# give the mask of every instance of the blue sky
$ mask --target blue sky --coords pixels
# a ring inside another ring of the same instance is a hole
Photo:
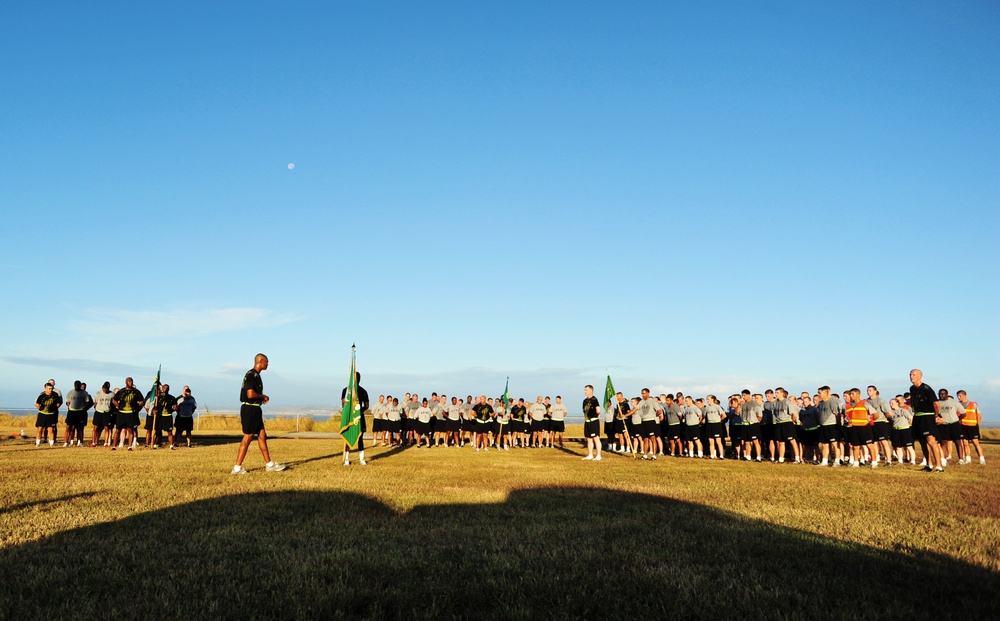
[[[346,379],[351,343],[358,344],[358,366],[372,392],[499,393],[508,375],[515,395],[563,394],[576,403],[584,383],[603,385],[607,365],[621,390],[717,392],[782,385],[794,390],[879,384],[884,395],[906,389],[909,368],[922,367],[932,387],[966,388],[992,421],[1000,422],[998,295],[1000,196],[1000,9],[995,2],[730,2],[134,3],[7,2],[0,9],[0,57],[5,59],[0,125],[1,270],[5,303],[0,310],[0,407],[28,407],[45,379],[149,383],[159,363],[171,384],[188,383],[209,407],[233,409],[241,376],[258,350],[272,358],[265,380],[274,408],[333,403]]]

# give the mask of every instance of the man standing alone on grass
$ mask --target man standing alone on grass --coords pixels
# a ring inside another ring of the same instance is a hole
[[[44,433],[46,433],[49,427],[53,427],[53,434],[52,439],[48,441],[49,446],[54,446],[56,429],[58,418],[58,408],[63,402],[62,397],[54,392],[54,387],[51,383],[47,383],[44,388],[44,392],[38,396],[35,403],[38,413],[36,420],[37,433],[36,438],[36,446],[40,446]]]
[[[912,430],[914,438],[920,443],[926,462],[924,471],[931,472],[944,473],[944,467],[941,461],[941,451],[936,438],[937,425],[936,418],[939,414],[939,404],[934,390],[928,385],[922,382],[922,371],[914,368],[909,374],[912,384],[909,391],[911,408],[913,412]]]
[[[254,367],[245,374],[240,393],[241,407],[240,414],[243,437],[240,443],[236,462],[231,473],[235,475],[244,475],[249,473],[242,466],[252,439],[254,435],[258,435],[258,445],[265,460],[267,472],[278,472],[285,469],[285,465],[272,461],[268,452],[267,438],[262,415],[262,405],[269,403],[269,397],[263,393],[263,387],[260,372],[268,369],[268,359],[263,353],[259,353],[255,356]]]
[[[565,420],[568,414],[568,410],[561,400],[561,396],[557,395],[555,403],[550,408],[551,421],[550,440],[550,444],[557,439],[560,448],[564,447]]]
[[[594,396],[594,389],[592,385],[585,385],[585,397],[582,406],[584,421],[584,434],[588,448],[588,455],[583,458],[583,460],[589,460],[598,461],[602,460],[601,452],[600,427],[600,419],[601,409],[598,401]],[[596,456],[593,454],[596,448]]]

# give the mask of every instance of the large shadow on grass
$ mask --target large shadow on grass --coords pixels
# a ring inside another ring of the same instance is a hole
[[[891,618],[993,618],[1000,601],[1000,574],[940,555],[887,552],[775,526],[705,507],[647,495],[585,488],[550,488],[515,492],[502,504],[421,506],[403,515],[361,494],[294,491],[240,495],[191,503],[110,523],[66,531],[42,541],[0,550],[0,617],[7,619],[57,619],[80,618],[150,619],[579,618],[594,619]]]

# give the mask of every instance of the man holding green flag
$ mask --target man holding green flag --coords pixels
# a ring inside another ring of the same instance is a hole
[[[359,465],[366,466],[363,437],[366,430],[364,412],[369,409],[369,399],[367,391],[360,384],[361,375],[356,369],[356,348],[352,344],[351,367],[348,385],[342,390],[341,435],[344,441],[344,466],[349,466],[349,451],[355,449],[359,451]]]

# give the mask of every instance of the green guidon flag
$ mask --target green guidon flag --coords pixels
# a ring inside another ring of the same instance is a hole
[[[510,401],[509,394],[509,376],[505,384],[505,389],[503,393],[502,399],[504,410],[505,412]]]
[[[604,401],[603,403],[605,411],[609,411],[613,398],[614,400],[616,392],[615,390],[609,373],[607,379],[604,396]]]
[[[160,365],[153,382],[152,388],[146,396],[146,402],[150,404],[148,411],[152,413],[155,420],[156,416],[156,400],[157,402],[160,386],[160,380],[162,365]]]
[[[361,406],[358,399],[358,389],[356,369],[355,346],[352,344],[350,375],[344,398],[344,402],[341,415],[341,424],[340,433],[348,448],[352,450],[356,448],[361,434]]]

